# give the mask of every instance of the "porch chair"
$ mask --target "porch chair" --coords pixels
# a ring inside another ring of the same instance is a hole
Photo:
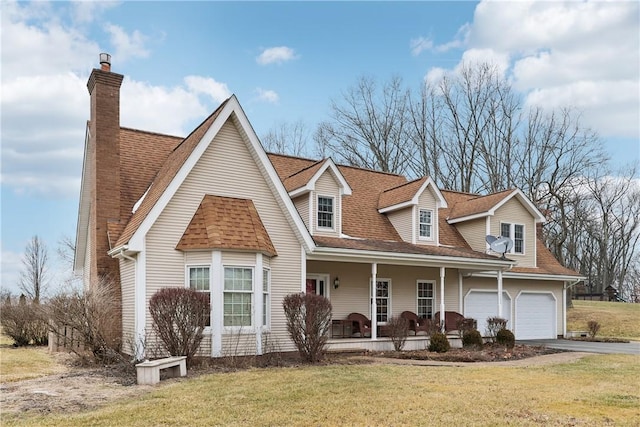
[[[350,313],[347,318],[349,320],[353,322],[353,334],[359,333],[361,337],[371,337],[371,322],[365,315],[358,313]]]
[[[421,318],[418,315],[411,311],[403,311],[400,316],[408,321],[409,327],[409,331],[413,331],[414,335],[418,335],[419,332],[423,332],[427,335],[429,335],[430,329],[430,320]]]
[[[463,315],[459,313],[451,311],[445,311],[445,320],[444,318],[445,326],[445,332],[449,332],[457,330],[459,322],[465,319]],[[435,322],[439,323],[441,322],[440,317],[440,312],[437,312],[434,317]]]

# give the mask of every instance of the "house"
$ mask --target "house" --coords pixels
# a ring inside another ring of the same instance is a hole
[[[266,153],[235,95],[225,101],[184,139],[119,126],[119,91],[124,76],[111,71],[110,57],[102,54],[101,69],[94,69],[88,81],[91,109],[87,130],[76,243],[75,269],[89,287],[105,276],[120,286],[122,342],[141,342],[153,329],[147,303],[153,294],[163,287],[190,287],[210,295],[211,315],[200,354],[218,357],[233,351],[248,354],[294,349],[286,330],[282,299],[290,293],[311,292],[329,297],[333,307],[334,333],[329,345],[336,348],[392,349],[389,339],[380,336],[378,327],[407,309],[424,318],[433,318],[437,312],[454,311],[476,319],[482,332],[488,316],[504,317],[517,339],[554,338],[565,333],[566,289],[581,279],[577,273],[561,266],[536,235],[544,217],[520,190],[514,189],[484,196],[442,190],[428,177],[410,181],[403,176],[336,164],[331,158],[316,160]],[[352,312],[362,313],[372,321],[371,336],[357,336],[346,318]],[[515,244],[505,256],[490,251],[485,236],[509,236]],[[424,348],[426,337],[410,337],[407,348]]]

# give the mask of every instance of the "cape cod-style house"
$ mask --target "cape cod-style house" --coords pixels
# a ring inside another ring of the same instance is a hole
[[[336,164],[331,158],[316,160],[266,153],[236,97],[231,96],[185,138],[120,127],[119,96],[123,76],[111,71],[109,56],[101,55],[101,69],[94,69],[88,81],[91,110],[87,127],[76,245],[75,269],[89,286],[106,276],[120,286],[122,341],[140,342],[153,330],[147,303],[155,292],[164,287],[190,287],[210,295],[211,316],[200,354],[223,357],[232,348],[245,354],[263,354],[277,344],[278,350],[295,350],[286,330],[282,301],[288,293],[311,292],[326,296],[334,307],[331,348],[392,348],[389,338],[382,336],[381,329],[391,317],[408,310],[428,320],[440,312],[456,312],[475,319],[482,333],[488,316],[504,317],[517,339],[552,338],[565,334],[566,289],[582,278],[575,272],[561,266],[537,236],[537,227],[545,218],[519,189],[513,189],[483,196],[439,189],[429,177],[409,181],[403,176]],[[513,246],[505,257],[491,251],[485,239],[487,235],[511,237]],[[369,334],[359,330],[346,318],[356,312],[371,320]],[[410,336],[406,348],[424,348],[427,336]]]

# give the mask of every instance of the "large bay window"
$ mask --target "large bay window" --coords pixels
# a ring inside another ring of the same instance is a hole
[[[207,296],[207,300],[210,301],[210,270],[209,266],[188,266],[188,284],[190,288],[199,292],[204,292]],[[207,312],[207,319],[206,326],[210,326],[210,309],[208,314]]]
[[[263,314],[262,325],[268,328],[269,324],[269,313],[270,303],[269,299],[270,289],[270,269],[263,269],[263,284],[262,288],[263,296]]]

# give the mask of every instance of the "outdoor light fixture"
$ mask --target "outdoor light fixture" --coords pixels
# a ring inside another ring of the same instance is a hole
[[[339,287],[340,283],[339,279],[340,278],[336,277],[333,282],[334,288],[335,289],[337,289]]]

